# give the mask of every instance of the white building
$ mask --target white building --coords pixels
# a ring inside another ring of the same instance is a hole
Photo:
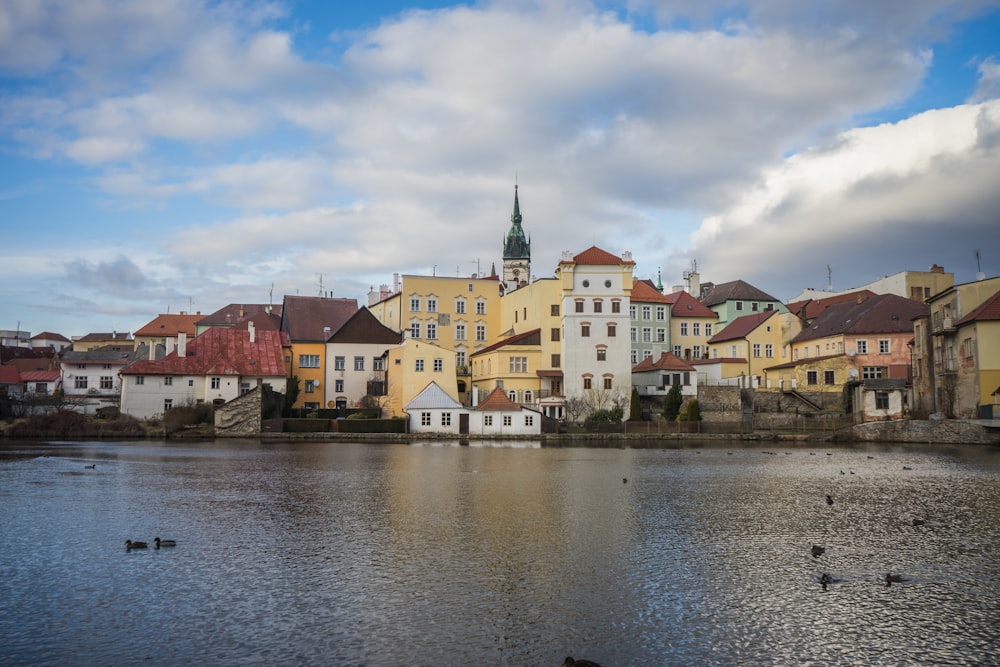
[[[148,350],[144,345],[134,350],[131,341],[117,345],[107,345],[82,351],[69,351],[63,354],[61,365],[61,384],[66,402],[84,414],[94,414],[100,408],[117,406],[121,393],[121,384],[119,373],[137,360],[148,356]]]
[[[392,330],[378,321],[366,307],[362,307],[343,324],[326,342],[326,365],[324,394],[327,400],[326,407],[331,408],[357,407],[365,396],[381,397],[386,395],[386,350],[401,344],[404,334]]]

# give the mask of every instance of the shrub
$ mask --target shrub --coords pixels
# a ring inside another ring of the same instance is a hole
[[[596,410],[589,414],[586,420],[586,424],[611,423],[620,423],[624,415],[624,410],[622,406],[617,406],[610,409],[602,409]]]
[[[663,415],[665,419],[673,421],[678,417],[683,400],[681,393],[681,386],[675,383],[668,392],[663,401]]]

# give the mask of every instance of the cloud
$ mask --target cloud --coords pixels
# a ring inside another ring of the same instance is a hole
[[[980,62],[978,68],[979,77],[977,88],[970,98],[969,102],[979,102],[1000,97],[1000,62],[994,57],[989,57]]]
[[[148,287],[152,284],[137,265],[125,256],[120,255],[114,259],[109,261],[92,262],[82,259],[77,259],[65,264],[66,280],[72,285],[82,287],[95,291],[106,291],[116,295],[122,295],[136,292]]]

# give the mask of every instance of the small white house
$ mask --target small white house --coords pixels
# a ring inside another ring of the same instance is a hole
[[[503,388],[498,386],[476,407],[473,424],[473,432],[482,435],[537,435],[541,433],[542,416],[540,412],[515,403],[510,400]]]
[[[431,382],[403,407],[408,416],[409,433],[434,433],[464,435],[469,433],[471,411],[449,395],[435,382]]]
[[[641,396],[665,396],[675,384],[680,386],[682,396],[696,398],[697,394],[698,374],[694,366],[670,352],[662,352],[659,358],[647,357],[632,368],[632,384]]]

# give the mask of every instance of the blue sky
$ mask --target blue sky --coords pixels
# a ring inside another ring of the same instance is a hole
[[[597,245],[612,252],[632,251],[640,278],[658,276],[670,287],[695,260],[705,281],[745,280],[783,300],[827,285],[830,266],[834,289],[846,289],[893,273],[942,265],[961,283],[1000,269],[1000,1],[626,1],[521,0],[455,3],[152,0],[0,1],[0,328],[78,335],[96,331],[134,330],[163,312],[213,311],[230,303],[280,302],[282,295],[327,293],[359,299],[397,273],[464,275],[499,264],[516,178],[535,276],[551,276],[561,253]]]

